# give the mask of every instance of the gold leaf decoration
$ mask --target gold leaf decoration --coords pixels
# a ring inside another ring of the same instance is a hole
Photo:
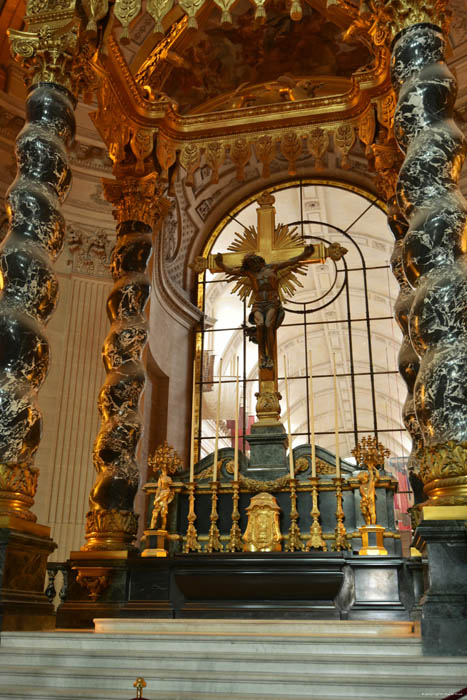
[[[137,17],[141,10],[141,0],[115,0],[114,9],[114,15],[122,25],[123,29],[120,39],[124,44],[128,44],[129,42],[128,28],[131,22]]]
[[[193,183],[194,173],[199,166],[201,154],[200,153],[200,148],[195,144],[188,144],[183,147],[179,157],[179,162],[185,170],[187,174],[185,180],[186,186],[192,187]]]
[[[350,169],[351,165],[348,155],[355,142],[355,129],[349,124],[341,124],[337,129],[334,135],[335,145],[341,150],[342,154],[341,162],[340,164],[343,169]]]
[[[230,11],[230,9],[234,4],[236,0],[214,0],[215,4],[220,8],[222,12],[221,19],[221,24],[226,28],[232,24],[232,17]]]
[[[275,156],[275,145],[273,139],[268,135],[263,135],[256,141],[254,146],[257,159],[261,162],[263,167],[262,172],[262,177],[266,178],[270,176],[270,165]]]
[[[155,35],[164,36],[164,29],[162,23],[163,18],[167,15],[174,5],[174,0],[147,0],[146,7],[148,13],[155,21],[154,31]]]
[[[152,130],[142,129],[134,130],[130,143],[133,152],[137,160],[136,169],[136,173],[140,175],[144,174],[145,169],[144,162],[145,159],[150,156],[153,150],[153,134]]]
[[[288,173],[292,176],[296,174],[296,161],[302,151],[302,139],[294,132],[288,132],[283,137],[281,141],[281,152],[287,160],[289,165],[288,169]]]
[[[175,163],[176,157],[176,150],[173,142],[159,135],[157,140],[156,153],[158,161],[162,169],[161,178],[168,181],[168,169]]]
[[[190,29],[198,29],[198,24],[196,20],[196,14],[201,7],[204,3],[204,0],[178,0],[178,3],[183,10],[185,11],[188,17],[188,22],[187,27]]]
[[[309,133],[307,141],[308,141],[308,148],[315,161],[315,168],[318,170],[324,170],[324,163],[323,158],[327,151],[329,144],[329,136],[327,130],[317,127]]]
[[[236,177],[239,182],[243,182],[245,179],[245,167],[249,160],[251,153],[251,145],[243,138],[239,138],[230,145],[230,158],[237,168],[237,173]]]
[[[211,179],[211,184],[217,184],[219,180],[219,169],[225,161],[225,145],[221,142],[209,142],[206,147],[205,153],[206,161],[212,172]]]

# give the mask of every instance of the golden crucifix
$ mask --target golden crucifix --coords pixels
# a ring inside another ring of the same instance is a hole
[[[238,293],[242,301],[249,297],[249,322],[255,325],[245,328],[248,338],[259,345],[259,389],[256,407],[258,423],[265,425],[278,424],[280,415],[280,395],[277,390],[277,330],[283,321],[285,313],[282,303],[285,297],[292,295],[297,286],[303,286],[295,274],[305,274],[304,264],[323,263],[328,256],[338,261],[347,250],[335,243],[327,248],[323,243],[307,245],[296,229],[289,231],[288,226],[275,223],[274,196],[266,190],[258,199],[258,225],[244,230],[229,247],[229,253],[196,258],[193,268],[198,272],[208,269],[212,272],[224,272],[229,280],[237,281],[233,291]]]

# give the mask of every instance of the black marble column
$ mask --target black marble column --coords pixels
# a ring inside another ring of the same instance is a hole
[[[117,182],[104,181],[105,196],[115,205],[114,214],[118,221],[116,246],[112,255],[111,268],[114,285],[107,302],[107,311],[111,326],[103,347],[103,359],[107,376],[99,395],[98,404],[102,419],[101,427],[94,446],[93,459],[97,477],[89,499],[90,509],[87,515],[85,550],[132,550],[137,531],[138,518],[133,509],[133,502],[139,483],[139,470],[136,458],[137,445],[141,434],[142,422],[138,407],[144,387],[146,375],[142,357],[148,334],[147,319],[144,310],[149,297],[150,283],[147,268],[152,251],[152,229],[158,227],[169,208],[169,203],[161,196],[156,174],[141,179],[129,178]]]
[[[407,386],[407,393],[402,412],[403,423],[412,439],[412,447],[408,462],[408,470],[418,472],[423,439],[415,412],[413,392],[415,382],[419,368],[419,359],[412,346],[409,334],[409,312],[413,302],[414,291],[408,283],[405,276],[402,257],[403,251],[403,240],[407,231],[408,225],[401,215],[394,196],[389,202],[388,215],[388,223],[396,239],[391,259],[391,265],[393,273],[400,287],[399,293],[394,308],[395,318],[403,334],[403,338],[398,358],[399,371]]]
[[[16,141],[17,175],[7,194],[8,232],[0,248],[0,513],[8,513],[32,522],[37,518],[28,510],[33,503],[38,473],[32,463],[41,438],[41,415],[37,402],[37,393],[47,374],[49,363],[49,346],[45,333],[45,326],[56,306],[58,286],[52,263],[62,250],[65,232],[65,221],[59,209],[71,186],[71,174],[67,157],[67,147],[73,138],[75,129],[74,100],[67,89],[51,83],[39,83],[30,89],[26,107],[26,123]]]
[[[421,471],[426,493],[439,504],[465,503],[466,470],[465,445],[467,441],[467,285],[466,243],[467,205],[457,185],[466,150],[465,138],[453,121],[453,110],[456,94],[456,83],[444,60],[445,40],[441,30],[430,23],[410,25],[396,37],[393,48],[392,75],[394,84],[400,91],[395,116],[395,135],[399,145],[406,155],[397,184],[398,203],[409,224],[402,248],[402,255],[405,277],[415,292],[408,319],[411,344],[420,359],[420,365],[413,388],[416,418],[422,432],[425,445]],[[411,384],[417,363],[409,358],[403,362]]]

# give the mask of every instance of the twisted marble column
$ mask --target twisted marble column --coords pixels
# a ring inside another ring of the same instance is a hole
[[[0,514],[8,513],[33,522],[37,519],[29,510],[33,503],[37,485],[38,470],[32,464],[41,438],[41,415],[37,402],[37,393],[47,374],[49,363],[49,347],[44,328],[57,304],[58,282],[51,264],[62,251],[66,224],[59,208],[71,186],[71,174],[67,158],[67,148],[75,132],[74,99],[66,88],[50,83],[38,83],[31,88],[26,105],[26,122],[16,141],[17,175],[7,194],[8,232],[0,249]]]
[[[457,185],[466,150],[465,138],[453,121],[453,110],[456,94],[456,83],[444,60],[445,41],[441,29],[429,23],[408,25],[396,38],[393,49],[392,74],[394,84],[400,91],[395,117],[395,134],[399,145],[406,155],[397,186],[398,204],[410,225],[403,243],[402,257],[406,279],[415,291],[409,315],[410,342],[420,358],[420,366],[414,386],[415,411],[425,444],[421,472],[426,492],[432,503],[441,504],[467,503],[467,268],[466,259],[467,205]]]
[[[409,334],[409,314],[413,301],[415,292],[407,282],[403,268],[402,254],[403,250],[403,239],[406,233],[408,226],[401,216],[394,196],[388,201],[388,223],[396,239],[391,259],[391,267],[400,289],[394,308],[395,318],[401,330],[403,338],[398,358],[399,371],[407,386],[407,394],[402,411],[402,418],[405,426],[412,440],[412,446],[407,466],[410,471],[419,471],[421,453],[423,446],[423,439],[416,415],[413,395],[415,382],[420,365],[419,359],[412,346]]]
[[[162,222],[169,209],[169,202],[162,197],[156,173],[140,179],[128,177],[120,181],[104,181],[104,195],[114,206],[114,215],[118,222],[116,246],[112,256],[111,269],[114,285],[107,302],[107,310],[111,326],[103,347],[103,359],[107,376],[99,395],[98,406],[103,421],[93,449],[93,459],[97,477],[90,495],[86,526],[86,550],[131,550],[137,531],[138,516],[133,511],[133,502],[139,483],[139,470],[136,459],[136,451],[141,432],[142,422],[138,407],[145,382],[145,371],[142,359],[143,350],[147,340],[148,328],[144,309],[149,296],[150,286],[147,267],[152,250],[152,233]]]

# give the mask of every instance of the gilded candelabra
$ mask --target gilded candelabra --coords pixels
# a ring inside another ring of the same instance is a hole
[[[290,525],[288,533],[288,539],[287,550],[292,552],[296,550],[303,550],[304,546],[301,540],[301,535],[298,523],[297,499],[296,494],[297,480],[292,478],[289,480],[290,488]]]
[[[336,491],[336,525],[334,533],[335,535],[334,542],[331,547],[333,551],[340,551],[344,549],[350,549],[350,544],[348,540],[346,529],[344,523],[343,499],[342,490],[343,481],[342,477],[334,477],[333,481]]]
[[[384,465],[384,458],[390,455],[390,451],[377,441],[376,437],[368,436],[361,439],[352,452],[359,466],[366,469],[358,474],[360,485],[360,508],[366,525],[359,527],[362,539],[362,547],[358,553],[362,555],[387,555],[387,551],[384,547],[384,527],[376,525],[376,486],[379,479],[378,466]],[[373,544],[369,542],[370,535],[373,539]]]
[[[189,496],[189,501],[188,524],[184,549],[184,553],[188,553],[191,551],[201,551],[201,546],[198,540],[197,530],[194,524],[196,520],[195,505],[195,490],[196,486],[195,482],[188,482]]]
[[[236,480],[232,482],[233,491],[232,498],[233,505],[232,510],[232,524],[230,534],[228,549],[231,552],[242,551],[243,549],[242,536],[241,531],[239,526],[240,514],[238,507],[239,497],[239,481]]]
[[[149,529],[144,531],[146,546],[142,553],[143,557],[156,556],[160,557],[169,556],[166,548],[167,532],[167,519],[169,506],[174,497],[172,475],[182,468],[182,462],[173,447],[165,443],[158,447],[152,457],[148,458],[148,466],[152,473],[157,479],[157,488],[155,493]]]
[[[310,536],[306,544],[306,551],[310,551],[310,549],[322,549],[323,551],[327,551],[327,545],[323,537],[321,525],[319,521],[320,513],[318,505],[318,491],[319,477],[311,477],[310,480],[312,487],[312,509],[310,513],[312,518],[312,524],[310,528]]]
[[[207,547],[207,552],[211,553],[217,551],[223,551],[223,546],[220,539],[220,533],[217,525],[218,515],[217,507],[219,483],[218,481],[213,481],[211,485],[211,505],[212,503],[210,518],[211,525],[210,526]]]

